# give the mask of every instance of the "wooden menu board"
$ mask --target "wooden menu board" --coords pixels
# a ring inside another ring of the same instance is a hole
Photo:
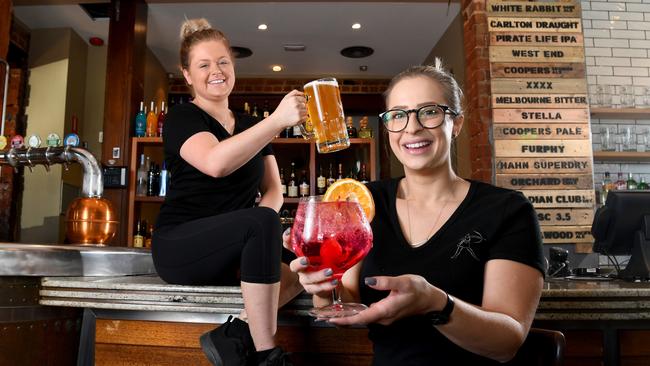
[[[589,119],[581,13],[579,1],[565,1],[534,2],[488,0],[487,4],[492,116],[492,137],[494,141],[495,173],[495,185],[521,191],[531,202],[537,211],[544,243],[575,243],[583,246],[593,241],[590,232],[594,206],[593,157]]]

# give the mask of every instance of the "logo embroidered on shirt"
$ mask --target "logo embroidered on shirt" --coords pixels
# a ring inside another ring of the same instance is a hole
[[[472,244],[478,244],[487,240],[477,231],[475,230],[470,233],[465,234],[459,241],[455,252],[451,257],[452,260],[458,258],[463,251],[467,251],[475,260],[480,261],[480,260],[472,248]]]

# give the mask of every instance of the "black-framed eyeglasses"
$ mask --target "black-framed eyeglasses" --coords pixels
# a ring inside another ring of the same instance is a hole
[[[409,116],[412,112],[416,114],[416,119],[423,128],[434,129],[440,126],[443,122],[446,114],[456,117],[459,114],[447,106],[443,105],[431,104],[433,105],[426,105],[416,109],[405,110],[399,109],[392,109],[378,115],[380,119],[388,131],[393,132],[399,132],[405,129],[409,121]]]

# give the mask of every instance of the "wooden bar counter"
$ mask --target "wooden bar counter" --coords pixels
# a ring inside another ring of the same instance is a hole
[[[85,308],[78,365],[147,365],[174,365],[178,364],[209,365],[199,347],[198,336],[228,319],[228,315],[237,315],[243,306],[240,289],[236,287],[200,287],[167,285],[155,275],[111,277],[46,277],[42,278],[41,305]],[[561,281],[546,282],[536,316],[535,326],[563,331],[567,339],[564,365],[650,365],[650,283],[634,283],[618,281]],[[301,296],[282,309],[279,320],[278,341],[292,355],[295,365],[370,365],[372,350],[363,327],[339,329],[314,321],[305,313],[311,304],[309,296]]]

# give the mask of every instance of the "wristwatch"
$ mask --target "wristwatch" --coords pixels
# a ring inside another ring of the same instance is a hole
[[[454,301],[452,297],[446,292],[447,300],[445,307],[440,311],[433,311],[426,314],[427,318],[431,321],[432,326],[442,325],[448,323],[450,319],[450,316],[453,310],[454,306]]]

